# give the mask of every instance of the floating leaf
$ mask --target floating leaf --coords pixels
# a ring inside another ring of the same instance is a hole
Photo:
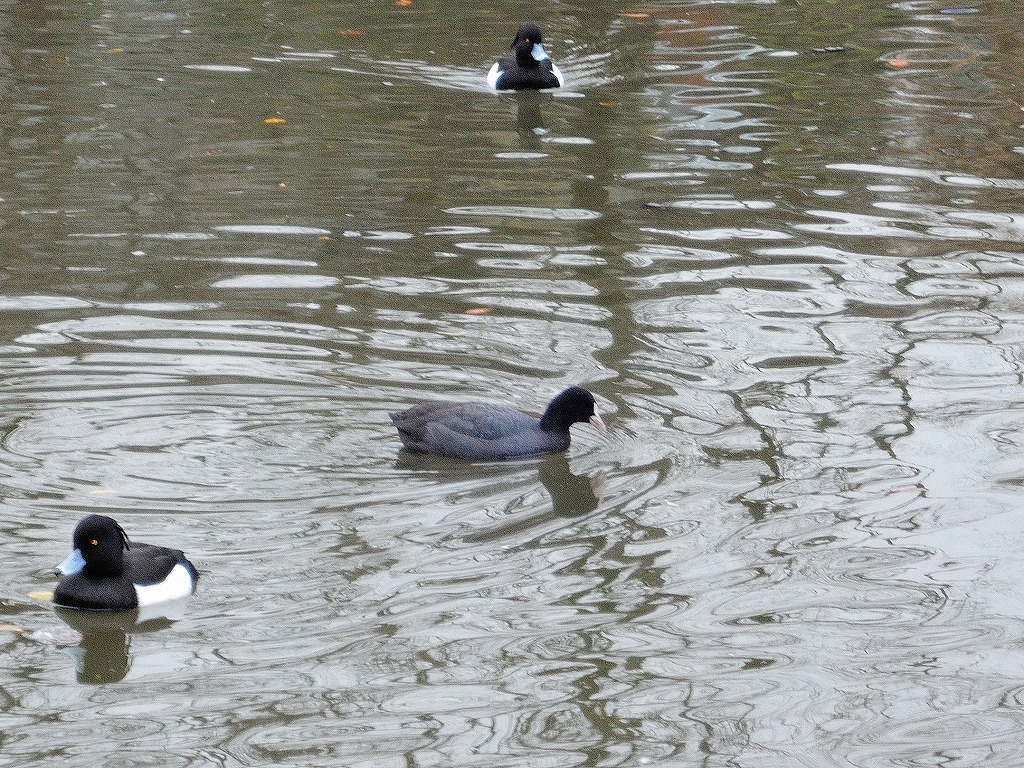
[[[395,0],[395,5],[404,7],[412,5],[413,0]]]
[[[263,121],[267,124],[275,125],[287,123],[285,119],[281,117],[271,117],[266,119]]]
[[[48,600],[52,599],[53,595],[53,591],[34,591],[27,594],[32,599],[44,600]]]
[[[474,315],[481,315],[489,313],[493,311],[493,308],[489,307],[476,307],[465,310],[465,314]]]
[[[616,14],[620,17],[625,18],[642,19],[649,18],[650,14],[642,12],[619,12]]]
[[[888,65],[894,68],[904,68],[908,66],[909,62],[907,59],[899,57],[895,57],[887,60]]]

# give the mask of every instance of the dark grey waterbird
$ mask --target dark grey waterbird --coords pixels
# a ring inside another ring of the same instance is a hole
[[[470,460],[489,460],[531,456],[566,451],[570,445],[570,428],[573,424],[588,422],[601,432],[606,432],[606,427],[598,413],[594,396],[584,388],[573,386],[563,391],[552,400],[539,420],[507,406],[483,402],[456,402],[444,400],[425,403],[390,415],[404,446],[413,451]]]

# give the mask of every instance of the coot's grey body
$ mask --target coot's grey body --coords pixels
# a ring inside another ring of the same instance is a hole
[[[605,426],[597,412],[593,395],[581,387],[572,387],[557,395],[539,420],[510,407],[491,403],[440,401],[425,403],[391,415],[403,445],[410,450],[469,460],[493,460],[554,453],[568,450],[571,440],[569,427],[576,422],[590,422],[600,431],[605,432]]]

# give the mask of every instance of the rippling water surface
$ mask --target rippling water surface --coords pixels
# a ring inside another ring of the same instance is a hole
[[[6,3],[0,57],[3,184],[0,190],[0,508],[6,575],[0,609],[0,765],[439,766],[1000,766],[1024,765],[1020,489],[1024,481],[1024,194],[1019,7],[1013,2],[593,3],[505,7],[449,3],[127,3]],[[566,456],[473,465],[401,452],[387,412],[441,396],[510,402],[532,413],[572,382],[594,390],[611,433],[578,427]],[[54,612],[45,598],[78,518],[92,512],[116,516],[136,539],[183,547],[203,572],[195,598],[143,623]],[[561,93],[495,95],[483,88],[483,72],[524,20],[539,20],[569,83]]]

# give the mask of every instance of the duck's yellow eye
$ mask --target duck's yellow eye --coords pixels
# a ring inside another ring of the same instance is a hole
[[[98,546],[98,540],[94,539],[92,539],[90,543],[91,543],[92,546]]]

